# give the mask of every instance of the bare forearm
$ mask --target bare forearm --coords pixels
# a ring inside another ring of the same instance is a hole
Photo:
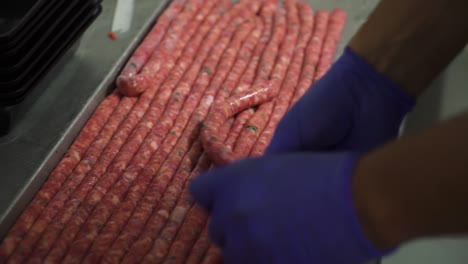
[[[382,0],[366,22],[351,41],[350,47],[378,69],[381,72],[400,85],[411,94],[415,96],[421,93],[428,85],[449,63],[463,48],[468,40],[468,0]]]
[[[363,157],[358,166],[354,180],[354,193],[359,213],[364,227],[371,240],[382,249],[392,248],[403,242],[417,238],[443,235],[468,234],[468,113],[449,121],[420,135],[403,138]]]

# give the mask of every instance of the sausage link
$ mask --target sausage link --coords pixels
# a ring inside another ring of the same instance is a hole
[[[330,13],[326,11],[321,10],[316,13],[314,19],[314,28],[313,33],[305,52],[305,59],[302,70],[299,83],[296,90],[291,103],[290,108],[298,101],[311,86],[315,80],[316,72],[316,68],[320,58],[320,56],[327,30]]]
[[[251,108],[244,111],[238,114],[235,120],[233,125],[233,129],[231,130],[225,143],[224,143],[227,147],[228,148],[232,149],[238,138],[241,132],[244,128],[249,120],[251,119],[255,112],[255,110]]]
[[[150,135],[150,140],[147,139],[148,144],[162,145],[148,163],[139,163],[143,166],[129,172],[125,172],[108,193],[104,196],[102,201],[96,207],[79,234],[78,234],[67,255],[64,260],[74,260],[85,254],[95,238],[101,232],[102,228],[106,223],[114,209],[118,205],[129,188],[137,178],[141,182],[147,182],[151,180],[154,173],[164,161],[167,156],[171,151],[176,141],[177,137],[170,137],[176,133],[174,129],[168,138],[165,138],[172,125],[188,94],[191,93],[191,88],[203,61],[208,54],[208,50],[202,49],[203,53],[199,53],[192,67],[187,71],[182,80],[178,85],[163,114],[160,118],[158,124],[153,128],[153,132]],[[137,190],[138,196],[142,190]],[[196,92],[192,89],[192,95]],[[136,192],[131,192],[130,195],[134,194]],[[139,189],[138,184],[135,188]],[[199,86],[195,85],[194,89]]]
[[[284,4],[287,14],[287,31],[285,36],[281,43],[274,68],[271,74],[271,78],[275,84],[276,89],[280,90],[280,94],[277,95],[275,100],[266,103],[260,106],[248,123],[247,127],[241,133],[233,152],[239,157],[243,157],[248,156],[262,133],[273,116],[273,109],[279,100],[288,96],[288,91],[284,92],[283,89],[289,89],[289,93],[294,86],[285,86],[284,83],[288,81],[287,77],[287,72],[293,58],[296,45],[300,31],[300,24],[296,0],[286,0]]]
[[[164,263],[184,263],[192,261],[192,263],[198,263],[209,246],[209,240],[206,235],[204,242],[197,239],[202,231],[204,224],[207,220],[206,214],[199,208],[193,205],[193,201],[188,190],[188,185],[187,183],[174,212],[177,212],[178,217],[185,217],[184,222],[179,226],[177,236],[172,244],[168,254],[164,260]],[[244,44],[245,52],[241,50],[238,55],[238,59],[233,69],[239,64],[239,71],[231,71],[232,78],[228,77],[225,83],[230,89],[230,93],[224,92],[228,89],[223,89],[223,97],[234,93],[238,88],[234,89],[234,81],[246,84],[253,82],[255,69],[258,64],[260,57],[269,38],[264,38],[271,33],[271,27],[264,27],[263,21],[268,22],[268,16],[272,16],[272,10],[268,14],[267,4],[262,7],[262,20],[258,20],[256,29],[252,32],[252,36]],[[225,143],[232,148],[233,142],[230,145],[227,140],[228,131],[221,131],[221,139],[227,138]],[[209,164],[209,157],[203,154],[200,163]],[[191,177],[198,175],[198,170],[191,174]],[[240,72],[244,72],[242,80],[239,75]],[[228,133],[231,134],[234,127]],[[195,249],[191,248],[195,243]],[[250,80],[247,78],[250,74]],[[172,240],[172,236],[168,236]]]
[[[81,160],[86,151],[100,132],[120,101],[120,96],[114,92],[103,101],[90,118],[71,146],[57,166],[51,173],[43,186],[35,196],[30,204],[21,215],[15,224],[10,230],[3,240],[0,246],[0,262],[5,262],[8,257],[13,253],[17,246],[23,239],[48,203],[62,186],[70,174]]]
[[[36,243],[46,228],[68,200],[73,192],[83,180],[85,176],[96,164],[99,158],[115,133],[132,108],[136,100],[135,98],[123,98],[110,117],[108,121],[82,158],[80,162],[53,198],[44,209],[41,214],[32,227],[23,241],[18,246],[14,254],[10,257],[10,261],[20,263],[26,258],[34,258],[30,255],[33,250],[37,249]]]
[[[158,146],[146,140],[147,144],[142,144],[145,139],[155,124],[155,120],[159,118],[164,108],[164,104],[168,101],[178,81],[185,70],[185,66],[191,63],[191,57],[187,56],[179,58],[179,67],[173,70],[171,76],[166,80],[152,100],[151,104],[141,120],[131,134],[128,140],[121,149],[104,174],[95,185],[86,185],[93,190],[86,194],[86,198],[79,206],[77,211],[68,212],[66,218],[70,220],[62,224],[62,229],[58,238],[54,244],[46,259],[48,261],[55,262],[60,261],[67,249],[95,206],[102,198],[115,182],[123,171],[127,168],[127,175],[142,167]],[[185,32],[189,37],[195,33],[196,27]],[[195,53],[189,51],[194,47],[186,47],[186,54]],[[170,69],[170,65],[164,63],[168,72]],[[145,91],[144,96],[150,90],[154,90],[153,86],[151,89]],[[134,156],[136,156],[128,168],[127,167]],[[162,82],[163,77],[158,80]],[[139,155],[135,155],[138,150]],[[182,45],[181,49],[185,49]],[[210,22],[215,23],[215,21]]]
[[[250,89],[255,79],[256,71],[265,48],[269,42],[273,31],[273,15],[276,8],[277,2],[273,1],[268,1],[264,3],[260,14],[262,25],[258,25],[259,34],[262,34],[253,54],[247,57],[251,58],[247,69],[242,76],[236,89],[231,94],[237,95]],[[255,109],[251,108],[239,113],[234,122],[233,129],[231,130],[225,143],[229,149],[232,149],[246,122],[253,116]],[[215,103],[219,104],[220,102]]]
[[[199,108],[196,112],[202,119],[192,119],[196,122],[190,122],[190,123],[185,130],[179,142],[181,146],[176,149],[183,153],[186,152],[184,145],[189,146],[189,144],[181,144],[192,134],[198,135],[197,126],[199,122],[206,116],[210,106],[209,102],[213,101],[213,97],[218,95],[216,93],[220,84],[222,84],[235,60],[237,51],[241,43],[248,35],[252,29],[254,24],[252,23],[246,23],[240,26],[230,45],[231,48],[226,49],[224,60],[221,61],[218,66],[224,66],[220,68],[218,67],[212,83],[204,96],[208,100],[204,102],[202,101]],[[170,186],[163,197],[157,208],[157,210],[170,212],[177,200],[170,197],[178,197],[184,185],[177,184],[177,181],[181,175],[175,174]],[[153,250],[149,251],[145,259],[156,263],[164,257],[170,245],[170,241],[157,239],[153,247],[156,251]],[[163,219],[157,222],[159,225],[157,233],[163,228],[167,219]],[[201,146],[198,141],[196,145],[192,146],[192,148],[199,148],[201,152]],[[169,183],[162,183],[162,182],[154,186],[167,186]],[[173,154],[174,163],[177,164],[176,160],[180,158]],[[168,177],[174,172],[167,172]],[[163,179],[166,177],[159,177],[159,179]],[[158,194],[155,198],[162,196]],[[154,204],[156,200],[150,202]],[[160,173],[164,174],[163,169]],[[223,67],[227,65],[227,69]],[[166,178],[170,181],[170,177]],[[217,45],[223,46],[218,43]],[[221,78],[215,78],[219,76]],[[171,234],[165,236],[170,236]]]
[[[200,263],[203,264],[220,264],[222,263],[222,259],[221,250],[217,247],[215,245],[211,245],[207,252],[206,253],[202,262]]]
[[[300,28],[298,34],[299,37],[294,52],[293,58],[289,66],[288,71],[282,85],[282,87],[275,101],[271,117],[267,125],[255,143],[251,152],[250,153],[251,156],[261,156],[269,144],[274,133],[276,127],[287,111],[298,84],[301,71],[304,59],[305,48],[311,37],[313,29],[313,12],[311,6],[304,1],[297,2],[289,0],[291,1],[285,1],[286,6],[291,5],[297,5],[297,9],[299,10],[300,22]]]
[[[132,56],[127,63],[117,79],[116,86],[117,84],[117,89],[127,96],[131,96],[131,87],[126,86],[131,82],[125,81],[136,76],[147,62],[153,52],[159,45],[174,18],[178,16],[182,10],[187,0],[174,0],[171,4],[161,15],[155,25],[143,41],[141,45],[137,48]]]
[[[156,252],[156,263],[184,263],[184,259],[189,250],[193,240],[199,235],[207,218],[204,214],[192,215],[191,213],[194,202],[189,191],[189,184],[192,179],[207,170],[211,164],[209,159],[206,155],[202,155],[199,160],[195,168],[185,180],[185,182],[179,183],[173,181],[170,187],[177,188],[182,188],[183,190],[179,191],[180,195],[169,195],[168,199],[172,200],[171,203],[177,203],[171,205],[169,209],[165,211],[168,215],[168,222],[153,245],[152,252]],[[221,132],[221,136],[224,140],[232,126],[232,119],[223,125]],[[197,151],[202,152],[202,148],[201,144],[198,140],[192,147],[191,151]],[[151,258],[145,260],[153,262]],[[185,225],[186,229],[181,229]],[[161,209],[158,213],[160,216]]]
[[[205,224],[201,233],[196,241],[190,251],[190,253],[185,262],[187,264],[200,264],[209,249],[211,245],[211,243],[208,232],[209,227],[209,223],[205,217]],[[203,210],[200,208],[196,207],[191,209],[192,210]],[[205,212],[201,212],[202,215],[205,215]]]
[[[322,51],[320,61],[317,67],[317,73],[315,81],[320,80],[330,68],[333,63],[335,56],[336,50],[346,23],[347,17],[346,13],[340,9],[336,9],[331,14],[329,22],[327,35],[324,42]]]
[[[184,127],[187,121],[177,122],[179,127],[180,128],[173,128],[173,131],[180,131],[184,131],[177,144],[175,153],[173,150],[173,152],[166,162],[177,165],[180,161],[181,157],[189,147],[193,140],[188,140],[193,133],[198,124],[204,117],[210,104],[213,100],[213,95],[209,95],[217,90],[218,84],[208,88],[207,94],[202,99],[198,108],[192,117],[190,112],[185,111],[187,109],[193,109],[192,107],[188,108],[184,107],[184,115],[178,116],[185,120],[190,119],[185,130]],[[141,203],[149,206],[143,206],[140,208],[154,208],[164,191],[173,174],[173,169],[171,167],[163,166],[162,171],[158,171],[158,177],[149,186],[146,195]],[[234,31],[240,21],[235,22],[239,18],[235,18],[233,24],[226,30],[220,42],[219,41],[210,59],[215,59],[214,64],[208,67],[214,70],[221,54],[217,54],[216,50],[223,51],[226,47],[230,40],[230,36]],[[143,218],[145,222],[152,213],[148,210],[144,211],[136,209],[133,219],[139,219]],[[205,87],[210,82],[206,77],[207,77],[214,73],[207,73],[204,71],[201,77],[205,76],[205,81],[202,79],[201,87]],[[180,136],[180,132],[178,132],[172,136],[176,139]],[[195,106],[199,103],[195,101],[195,104],[191,103],[190,104]],[[241,8],[235,12],[242,13]],[[213,81],[220,79],[215,77]],[[199,98],[202,94],[195,96]],[[161,159],[160,163],[165,161]]]
[[[179,137],[180,133],[174,131],[182,131],[194,108],[198,103],[202,91],[192,91],[191,100],[188,100],[176,120],[176,125],[171,129],[172,131],[163,143],[163,149],[155,153],[156,160],[152,161],[150,167],[155,169],[158,172],[149,174],[144,171],[137,179],[127,194],[125,200],[119,206],[107,223],[105,228],[96,240],[90,252],[86,258],[88,262],[92,262],[92,255],[99,255],[94,252],[94,248],[100,248],[101,256],[105,253],[118,234],[118,231],[123,228],[135,209],[137,210],[134,214],[141,217],[141,213],[138,212],[139,208],[135,208],[152,179],[154,174],[156,174],[158,178],[163,179],[170,178],[176,168],[179,161],[185,150],[196,138],[189,138],[183,143],[178,144],[174,149],[174,147]],[[135,238],[138,233],[133,229],[126,228],[120,232],[121,236],[128,237],[123,242],[127,244],[124,248],[131,246],[131,237]],[[203,75],[205,78],[198,78],[197,82],[194,87],[199,87],[199,89],[206,87],[206,77],[211,78],[207,75]],[[140,204],[140,208],[145,208],[145,214],[148,207]],[[121,249],[116,253],[121,254],[126,253]],[[140,224],[136,228],[140,228],[144,227]],[[173,153],[167,158],[169,152]],[[115,253],[111,256],[118,257]],[[212,54],[216,57],[216,52]],[[200,94],[199,96],[195,96],[195,94]],[[140,222],[140,218],[136,220]]]
[[[242,25],[237,32],[232,41],[229,48],[227,49],[219,66],[216,75],[221,77],[218,83],[213,82],[206,96],[211,97],[218,90],[217,88],[223,82],[235,61],[237,51],[244,40],[254,28],[254,23],[250,22]],[[163,229],[160,236],[156,240],[152,249],[145,258],[145,260],[158,263],[163,260],[168,251],[172,241],[174,238],[180,223],[177,221],[171,221],[165,225],[167,218],[157,221],[160,225],[159,230]],[[177,199],[173,198],[179,196],[182,191],[185,180],[181,182],[179,177],[183,175],[176,174],[164,196],[160,204],[158,213],[170,212],[175,205]],[[199,110],[201,111],[205,117],[209,108],[207,104],[200,104],[204,108]],[[197,144],[192,146],[192,148],[201,148],[197,151],[202,151],[200,143],[198,141]],[[188,128],[186,132],[193,131],[193,126]]]
[[[222,85],[216,84],[216,77],[211,84],[209,90],[215,91],[218,90],[217,94],[214,100],[215,102],[226,96],[225,93],[229,94],[229,91],[234,89],[237,80],[247,65],[248,61],[255,46],[255,42],[260,38],[259,30],[254,30],[252,33],[252,38],[249,38],[243,45],[237,57],[236,63],[232,67],[232,69]],[[157,235],[157,230],[161,229],[158,218],[162,217],[155,212],[151,220],[149,220],[148,224],[145,228],[145,230],[139,240],[134,244],[134,248],[137,249],[150,245],[151,241],[153,241]],[[138,258],[139,254],[135,254],[136,251],[130,250],[125,259],[126,261],[131,262]],[[190,121],[186,132],[192,131],[199,121],[199,118],[193,118],[194,122]],[[224,71],[223,76],[224,76],[228,73],[221,67],[218,72]],[[228,48],[226,55],[232,50]],[[160,221],[165,221],[164,216]],[[217,89],[218,85],[222,89]],[[222,65],[226,65],[226,63],[222,63]],[[195,112],[200,113],[200,110]],[[240,30],[241,33],[244,30]]]
[[[118,79],[119,91],[128,96],[137,96],[150,87],[151,82],[167,61],[177,47],[177,43],[183,38],[184,30],[189,24],[192,19],[199,20],[196,15],[199,8],[203,5],[203,1],[199,0],[189,0],[185,2],[184,11],[173,20],[171,25],[166,32],[164,41],[155,49],[141,70],[140,74],[130,77],[126,76],[122,76]]]
[[[242,92],[236,96],[232,97],[216,107],[216,111],[213,111],[208,117],[204,124],[202,131],[201,137],[205,150],[212,159],[214,163],[220,165],[230,163],[243,157],[241,151],[234,152],[220,141],[217,135],[217,131],[224,121],[235,114],[247,108],[267,102],[275,97],[278,89],[277,80],[269,81],[266,72],[269,75],[274,66],[274,62],[280,46],[285,34],[286,28],[285,10],[279,7],[275,14],[275,31],[270,42],[267,46],[266,50],[263,54],[259,67],[256,79],[251,91]]]

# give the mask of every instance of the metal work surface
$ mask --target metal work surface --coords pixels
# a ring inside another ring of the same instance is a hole
[[[117,0],[107,0],[103,2],[104,11],[88,30],[83,37],[75,53],[69,58],[65,58],[59,65],[54,68],[35,90],[28,100],[33,100],[32,107],[28,107],[22,118],[7,137],[0,138],[0,167],[3,175],[0,179],[0,237],[2,237],[35,194],[62,156],[97,105],[113,87],[113,81],[121,66],[148,29],[159,13],[166,5],[169,0],[141,0],[135,1],[133,20],[129,33],[119,36],[118,41],[112,41],[107,35],[111,29]],[[320,1],[310,1],[315,9],[332,9],[338,7],[344,8],[348,12],[350,20],[345,33],[343,43],[347,42],[357,28],[365,19],[373,6],[368,4],[368,0],[362,0],[357,3],[352,4],[347,1]],[[354,6],[361,6],[357,10]]]
[[[104,0],[103,5],[103,12],[83,36],[74,54],[57,65],[39,85],[36,90],[41,92],[30,94],[34,101],[22,118],[8,135],[0,139],[0,166],[2,173],[0,180],[0,237],[2,237],[44,182],[95,108],[113,86],[113,80],[124,62],[154,20],[160,10],[165,7],[166,0],[141,0],[135,1],[133,20],[129,32],[124,34],[120,34],[117,41],[113,41],[106,35],[111,31],[112,21],[117,0]]]
[[[129,33],[119,36],[118,41],[111,41],[106,34],[110,31],[115,7],[117,0],[104,0],[104,11],[83,37],[74,55],[57,67],[42,81],[38,90],[43,90],[37,97],[28,112],[10,135],[0,139],[0,166],[2,173],[0,180],[0,239],[30,201],[62,156],[97,105],[113,87],[113,81],[120,68],[168,0],[136,0],[132,24]],[[463,87],[464,76],[468,69],[468,51],[465,51],[419,100],[418,105],[407,123],[407,131],[412,132],[417,131],[468,108],[468,90]],[[332,9],[338,7],[343,8],[348,14],[349,18],[339,53],[375,6],[379,0],[308,0],[315,9]],[[411,263],[398,260],[384,263]],[[412,263],[423,263],[416,259]]]

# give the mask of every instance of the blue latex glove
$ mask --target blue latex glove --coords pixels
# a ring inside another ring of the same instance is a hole
[[[404,117],[412,108],[415,100],[401,88],[386,77],[378,72],[357,54],[348,48],[341,57],[332,67],[328,73],[311,88],[285,116],[278,126],[274,137],[266,153],[281,153],[293,151],[322,150],[341,150],[368,151],[395,138],[398,134],[400,125]]]
[[[358,156],[353,153],[328,153],[324,154],[302,153],[274,155],[242,161],[233,165],[218,169],[196,179],[191,186],[191,191],[195,199],[212,214],[210,233],[213,241],[223,248],[224,263],[257,263],[358,264],[380,257],[382,253],[375,249],[363,234],[353,202],[351,187],[352,176]]]

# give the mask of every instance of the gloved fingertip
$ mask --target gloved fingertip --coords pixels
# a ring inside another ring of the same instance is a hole
[[[210,174],[202,175],[194,180],[193,180],[190,186],[190,192],[197,203],[203,207],[206,211],[211,211],[214,203],[214,199],[219,180],[214,173],[208,173]]]
[[[283,118],[277,127],[271,142],[270,143],[265,152],[265,155],[280,154],[296,151],[301,147],[300,125],[300,121],[298,117],[300,115],[299,106],[300,101],[296,106],[291,109]]]
[[[209,225],[209,234],[210,238],[218,247],[223,248],[225,245],[224,237],[222,234],[223,232],[218,223],[212,219],[212,220]]]
[[[277,142],[276,141],[272,141],[265,151],[264,155],[267,155],[278,154],[282,152],[282,148],[279,147]]]

